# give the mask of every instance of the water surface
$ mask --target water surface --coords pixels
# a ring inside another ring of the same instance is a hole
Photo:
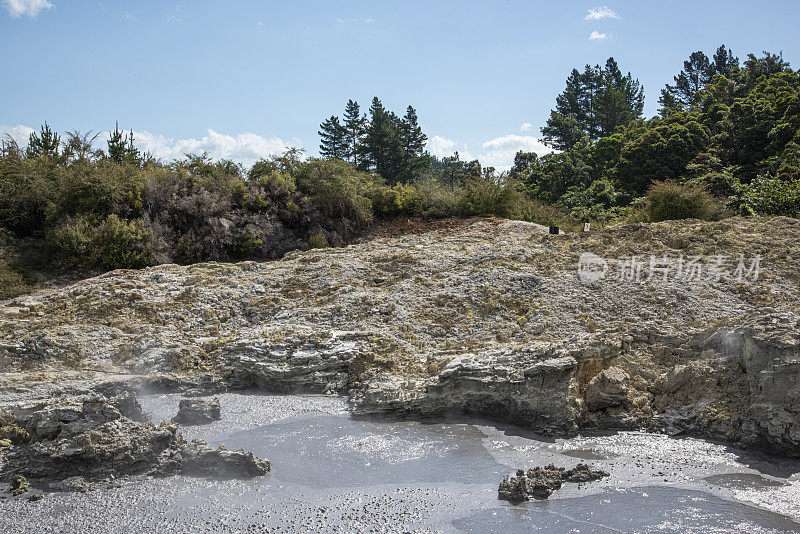
[[[569,532],[578,533],[721,532],[763,533],[800,531],[800,468],[791,461],[755,455],[703,441],[636,433],[623,433],[558,440],[546,439],[516,427],[494,425],[484,421],[404,422],[357,420],[349,416],[344,399],[327,396],[275,396],[233,393],[220,395],[223,419],[213,424],[183,428],[185,436],[249,450],[272,461],[271,474],[251,480],[210,480],[186,477],[126,480],[118,487],[82,493],[51,493],[37,503],[18,498],[0,501],[0,532],[441,532]],[[585,486],[567,485],[548,500],[513,505],[497,499],[497,485],[503,477],[518,468],[550,463],[571,467],[580,460],[607,470],[613,476]],[[139,400],[155,422],[173,417],[180,395],[146,395]]]

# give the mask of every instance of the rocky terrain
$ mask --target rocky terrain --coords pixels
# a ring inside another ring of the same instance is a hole
[[[344,248],[292,252],[279,261],[264,263],[166,265],[135,271],[117,271],[0,304],[0,408],[6,410],[0,432],[0,456],[5,480],[18,473],[41,478],[70,478],[82,461],[100,476],[159,470],[174,457],[171,469],[265,472],[259,461],[183,441],[172,422],[157,426],[138,421],[132,390],[184,391],[188,397],[253,386],[276,392],[327,392],[349,395],[354,414],[411,417],[472,414],[509,422],[547,434],[570,434],[582,429],[639,429],[707,437],[800,457],[800,220],[779,217],[766,221],[731,219],[714,223],[690,221],[627,225],[586,233],[549,235],[545,228],[525,222],[481,219],[430,224],[399,235],[384,227],[369,238]],[[592,263],[594,276],[578,269],[587,252],[604,261]],[[99,443],[107,444],[108,452],[86,456]]]

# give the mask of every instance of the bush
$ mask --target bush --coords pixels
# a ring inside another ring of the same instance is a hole
[[[652,184],[646,194],[646,208],[648,220],[652,222],[692,218],[711,221],[721,219],[724,214],[724,209],[721,203],[710,194],[703,186],[688,186],[669,181]]]
[[[367,195],[374,185],[375,178],[370,174],[356,170],[352,165],[341,160],[332,159],[312,159],[300,166],[295,176],[295,180],[298,190],[305,194],[326,219],[347,221],[352,228],[367,225],[373,219],[372,202]]]
[[[459,200],[459,212],[465,216],[486,216],[510,218],[517,218],[525,202],[525,198],[517,182],[513,180],[496,180],[490,177],[473,178],[465,188]]]
[[[737,195],[731,202],[746,214],[758,213],[769,215],[782,215],[794,217],[800,217],[800,179],[785,179],[763,176],[756,179],[751,183],[746,185],[738,183],[734,185]]]
[[[9,299],[28,292],[32,289],[23,274],[16,264],[15,257],[16,253],[14,240],[9,233],[0,228],[0,300]]]
[[[572,217],[579,220],[596,220],[605,221],[617,217],[622,207],[630,203],[631,199],[630,195],[615,189],[611,181],[607,179],[596,180],[588,187],[571,186],[560,199],[560,203],[570,211]]]
[[[97,226],[92,218],[85,216],[69,219],[63,224],[48,231],[46,238],[48,251],[53,265],[63,269],[86,268],[92,269],[97,268],[111,269],[126,268],[139,268],[155,263],[152,245],[153,238],[151,230],[138,221],[129,222],[121,219],[112,213]]]
[[[329,246],[328,241],[324,234],[318,232],[310,235],[308,239],[308,247],[313,249],[316,248],[326,248]]]
[[[459,211],[459,201],[463,193],[463,187],[448,185],[432,179],[422,179],[410,184],[398,184],[391,188],[382,186],[376,187],[370,192],[375,215],[381,217],[398,215],[441,218],[455,216]]]

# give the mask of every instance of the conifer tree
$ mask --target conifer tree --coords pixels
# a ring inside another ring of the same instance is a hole
[[[719,74],[730,79],[733,73],[739,66],[739,58],[734,56],[731,50],[727,49],[725,45],[720,45],[714,55],[711,66],[714,74]]]
[[[623,76],[614,58],[609,58],[601,72],[602,78],[593,109],[594,118],[593,139],[612,135],[618,126],[625,125],[640,117],[643,111],[644,101],[643,89],[638,80],[634,80],[630,73]]]
[[[42,156],[46,156],[55,159],[59,157],[60,136],[51,130],[46,122],[41,126],[39,134],[36,132],[30,133],[28,145],[26,149],[26,158],[32,158]]]
[[[367,120],[365,115],[361,115],[360,111],[360,107],[358,103],[350,99],[346,105],[344,117],[344,126],[347,132],[347,147],[349,155],[349,161],[358,168],[361,164],[361,156],[363,152],[363,139]]]
[[[545,142],[560,150],[569,150],[584,138],[592,140],[612,134],[616,128],[640,117],[643,111],[644,97],[642,85],[629,73],[623,76],[614,58],[609,58],[604,67],[586,65],[582,74],[575,68],[567,78],[566,89],[556,98],[556,108],[552,111],[546,127],[541,129]]]
[[[140,152],[134,145],[134,135],[132,129],[128,135],[118,129],[118,123],[115,123],[115,130],[110,133],[107,143],[108,149],[108,155],[111,160],[120,165],[126,163],[134,165],[138,165],[141,160]]]
[[[409,105],[403,118],[400,124],[400,134],[403,151],[403,162],[399,179],[403,182],[407,182],[417,177],[427,164],[425,156],[425,149],[427,138],[418,123],[418,118],[415,109]]]
[[[684,109],[692,105],[696,94],[713,80],[713,77],[717,74],[730,78],[739,65],[739,59],[722,44],[715,53],[711,61],[703,51],[693,52],[683,65],[683,69],[674,79],[675,85],[667,84],[660,100],[663,109]],[[671,105],[676,103],[676,107],[671,108],[667,104]],[[671,96],[664,96],[667,92]]]
[[[691,54],[688,60],[684,61],[684,68],[678,75],[674,77],[675,85],[671,87],[678,101],[686,107],[691,104],[696,93],[712,81],[713,72],[709,58],[701,51],[696,51]]]
[[[663,117],[667,117],[676,112],[681,110],[682,106],[675,96],[673,92],[669,90],[669,85],[661,90],[661,94],[659,98],[659,103],[661,106],[659,109],[659,114]]]
[[[386,110],[378,98],[374,96],[370,109],[370,121],[366,129],[364,142],[365,150],[364,154],[366,163],[392,185],[402,179],[403,146],[400,131],[400,121],[394,113]]]
[[[331,116],[330,118],[322,122],[318,133],[321,139],[320,147],[320,154],[325,157],[334,158],[345,160],[349,157],[349,153],[347,139],[347,130],[340,122],[338,116]]]

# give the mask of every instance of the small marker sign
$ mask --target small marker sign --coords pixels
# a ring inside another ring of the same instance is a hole
[[[590,224],[589,222],[585,222],[583,226],[583,230],[584,232],[588,232],[590,229]]]

